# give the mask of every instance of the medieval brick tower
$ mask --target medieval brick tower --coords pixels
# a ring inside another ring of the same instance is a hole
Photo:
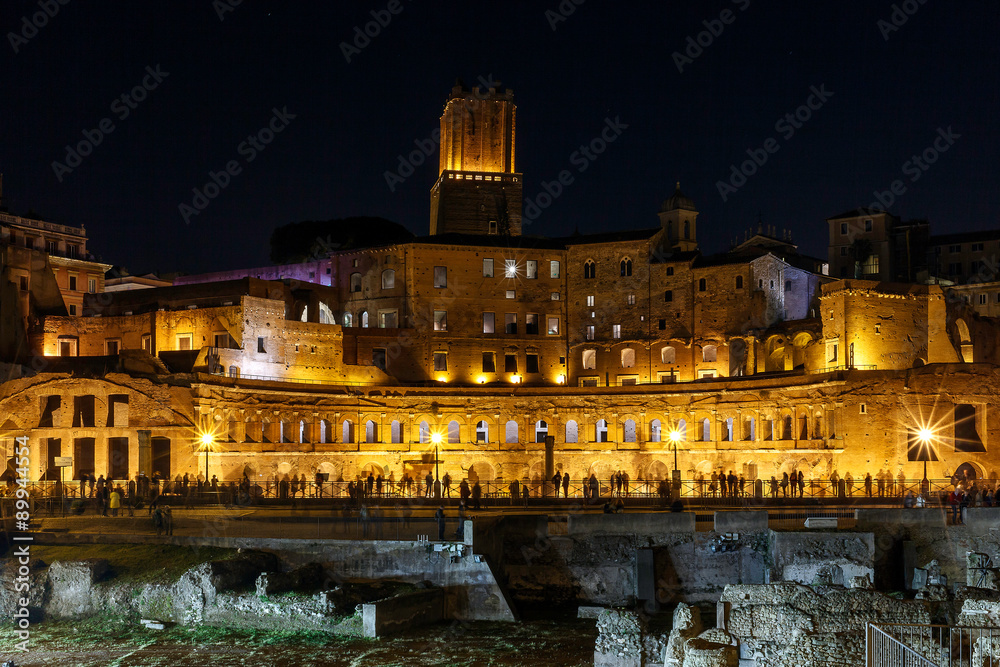
[[[441,134],[439,178],[431,190],[430,235],[452,233],[516,235],[521,234],[522,178],[514,169],[515,108],[512,90],[492,87],[483,92],[478,86],[471,91],[458,81],[450,94],[440,121]]]
[[[678,181],[674,194],[663,203],[659,216],[662,226],[665,231],[665,246],[669,248],[676,248],[682,251],[698,250],[697,233],[697,219],[698,213],[693,201],[682,193]]]

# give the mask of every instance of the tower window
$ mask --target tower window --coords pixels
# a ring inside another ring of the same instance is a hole
[[[588,260],[584,265],[584,279],[591,279],[595,278],[596,274],[596,263],[592,260]]]
[[[744,281],[743,276],[736,276],[735,281],[735,288],[738,289],[743,289],[744,283]]]
[[[630,277],[632,274],[632,260],[626,258],[621,260],[620,265],[620,275],[623,277]]]
[[[664,293],[664,301],[667,302],[672,302],[673,298],[672,290],[666,290]]]
[[[707,281],[705,278],[701,278],[700,280],[699,278],[699,292],[703,292],[707,291]]]

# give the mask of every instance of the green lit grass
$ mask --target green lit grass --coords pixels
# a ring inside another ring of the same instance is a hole
[[[54,546],[37,545],[31,548],[32,560],[41,560],[50,565],[54,562],[97,558],[106,559],[109,563],[116,581],[123,581],[140,584],[149,583],[172,583],[192,567],[207,561],[228,559],[236,556],[237,550],[211,547],[198,548],[170,545],[95,544],[91,545]]]

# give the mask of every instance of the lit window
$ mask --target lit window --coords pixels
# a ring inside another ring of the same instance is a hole
[[[88,292],[92,294],[96,293],[97,289],[97,282],[95,278],[88,278]]]
[[[547,331],[549,335],[557,335],[559,332],[559,317],[547,317]]]
[[[516,313],[505,313],[505,333],[510,334],[517,334],[517,317]]]
[[[394,288],[395,271],[391,269],[387,269],[382,272],[382,289],[390,289]]]
[[[717,362],[717,346],[713,345],[708,345],[703,348],[703,361],[708,363]]]
[[[582,355],[582,359],[583,369],[585,370],[596,369],[596,350],[583,350]]]
[[[435,352],[433,357],[434,371],[448,371],[447,358],[447,352]]]
[[[434,266],[434,288],[443,288],[447,287],[447,267],[441,266]]]
[[[626,298],[627,305],[635,305],[636,301],[635,296],[634,294],[628,294]]]
[[[434,331],[447,331],[447,311],[434,311],[433,315]]]
[[[537,260],[527,260],[526,265],[526,279],[537,279]]]
[[[514,290],[506,290],[506,298],[509,299],[515,299],[516,297],[516,291]]]
[[[661,359],[662,363],[668,364],[672,364],[676,362],[676,353],[675,349],[671,346],[666,346],[661,349]]]
[[[595,325],[587,325],[585,328],[585,340],[591,341],[595,339]]]
[[[550,295],[550,299],[553,301],[559,301],[560,299],[560,293],[558,292],[552,292]]]
[[[483,277],[494,277],[494,260],[491,258],[484,258],[483,261]]]
[[[517,273],[517,267],[516,260],[505,260],[505,278],[512,278],[516,277]]]
[[[615,323],[612,327],[612,337],[615,339],[621,339],[621,325]]]
[[[595,303],[595,296],[589,294],[586,298],[586,305],[589,307],[594,307]]]
[[[483,333],[490,334],[495,333],[495,313],[491,312],[483,312]]]
[[[634,367],[635,363],[635,352],[633,348],[626,348],[621,351],[621,364],[622,368],[629,368]]]
[[[554,260],[550,262],[550,278],[557,279],[560,277],[560,262]]]

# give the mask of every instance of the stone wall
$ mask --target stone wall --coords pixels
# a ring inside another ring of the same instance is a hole
[[[743,656],[754,658],[757,667],[823,667],[835,665],[864,665],[864,630],[868,622],[875,620],[883,623],[926,624],[930,622],[930,613],[924,603],[899,600],[871,590],[830,587],[811,588],[793,583],[786,582],[761,586],[743,585],[728,585],[719,602],[720,627],[739,640]]]

